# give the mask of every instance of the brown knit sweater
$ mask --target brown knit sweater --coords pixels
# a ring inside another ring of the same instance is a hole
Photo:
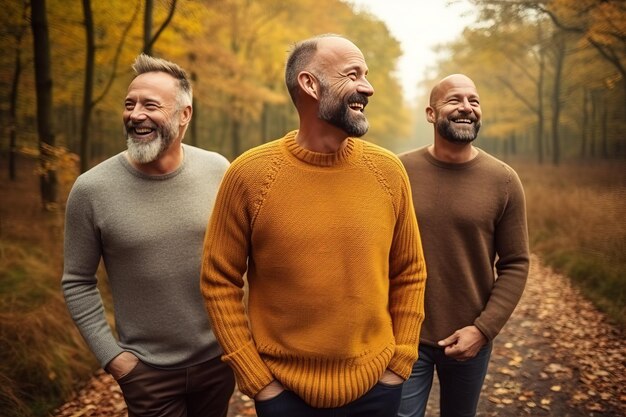
[[[214,331],[226,354],[224,358],[234,369],[240,390],[252,397],[275,378],[314,407],[337,407],[357,399],[372,387],[387,368],[407,379],[417,355],[417,345],[423,314],[425,267],[407,176],[399,160],[391,153],[370,143],[350,138],[343,149],[334,154],[320,154],[303,149],[295,141],[295,131],[283,138],[250,150],[234,161],[224,178],[209,225],[205,242],[201,286]],[[247,314],[242,303],[243,276],[246,271],[249,287]]]
[[[522,294],[529,269],[528,241],[524,194],[520,180],[512,168],[481,150],[475,158],[467,163],[453,164],[438,161],[424,148],[399,155],[410,178],[415,208],[419,222],[428,273],[425,300],[426,315],[420,342],[437,347],[437,341],[449,337],[455,330],[474,324],[490,341],[497,335],[512,313]]]

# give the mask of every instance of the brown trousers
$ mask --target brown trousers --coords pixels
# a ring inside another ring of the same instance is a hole
[[[235,381],[233,373],[229,366],[221,361],[219,357],[192,367],[173,370],[158,369],[139,361],[136,367],[128,374],[117,381],[121,388],[128,408],[128,417],[226,417],[230,398],[234,390]]]

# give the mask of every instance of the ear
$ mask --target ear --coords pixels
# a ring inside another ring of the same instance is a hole
[[[433,108],[429,106],[425,109],[426,116],[426,120],[430,123],[432,123],[434,124],[436,119],[435,118],[435,112]]]
[[[187,105],[180,113],[180,126],[184,126],[189,124],[192,117],[192,115],[193,111],[191,106]]]
[[[298,74],[298,83],[303,92],[307,94],[317,100],[319,99],[319,87],[316,78],[310,73],[306,71],[303,71]]]

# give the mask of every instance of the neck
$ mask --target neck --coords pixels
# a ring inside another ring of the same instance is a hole
[[[314,152],[323,153],[335,153],[344,148],[347,142],[348,136],[343,130],[336,127],[323,120],[319,119],[316,110],[307,113],[300,111],[300,124],[298,133],[295,139],[296,143],[303,148]]]
[[[179,168],[184,158],[184,153],[180,139],[173,142],[163,155],[154,161],[147,163],[140,163],[131,159],[126,151],[125,155],[126,159],[131,163],[131,165],[141,172],[148,175],[164,175],[172,172]]]
[[[441,138],[435,138],[434,143],[427,149],[435,159],[448,163],[463,163],[468,162],[473,159],[478,155],[478,150],[470,143],[454,143]]]

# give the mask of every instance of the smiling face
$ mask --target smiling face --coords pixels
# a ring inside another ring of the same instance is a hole
[[[435,124],[436,134],[447,141],[455,143],[470,143],[475,140],[481,126],[481,119],[482,115],[479,98],[475,85],[468,77],[459,74],[445,78],[433,89],[429,106],[426,110],[428,122]]]
[[[355,93],[342,97],[334,93],[330,84],[324,80],[320,78],[320,96],[318,116],[321,119],[345,131],[347,135],[354,137],[361,137],[369,130],[369,124],[367,119],[363,112],[365,107],[368,103],[368,97],[362,94]]]
[[[369,125],[364,110],[368,103],[368,99],[374,92],[373,88],[367,79],[368,69],[361,51],[348,40],[339,37],[321,39],[318,54],[319,61],[314,71],[318,80],[320,89],[318,117],[323,120],[341,129],[349,136],[358,137],[362,136],[368,131]]]
[[[129,86],[125,102],[123,117],[127,139],[128,152],[131,159],[139,163],[144,164],[155,161],[166,152],[173,141],[179,138],[181,130],[180,120],[181,108],[178,98],[179,89],[177,80],[164,72],[147,72],[136,77]]]

